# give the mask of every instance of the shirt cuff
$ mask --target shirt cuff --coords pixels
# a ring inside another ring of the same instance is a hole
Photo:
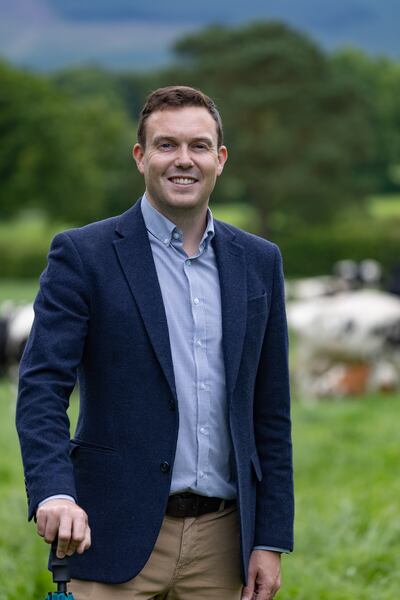
[[[38,504],[38,508],[42,506],[42,505],[50,500],[57,499],[66,499],[76,503],[75,499],[72,496],[64,494],[56,494],[58,495],[53,495],[44,499]]]
[[[268,546],[256,546],[252,548],[254,549],[252,550],[267,550],[275,552],[289,554],[291,550],[276,547]]]

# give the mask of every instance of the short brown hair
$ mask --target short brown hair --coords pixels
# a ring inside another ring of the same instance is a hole
[[[139,117],[137,136],[138,142],[144,149],[146,141],[146,122],[152,112],[174,108],[179,108],[189,106],[196,106],[206,108],[216,123],[218,140],[218,149],[223,143],[223,134],[222,121],[218,110],[213,100],[205,94],[199,90],[188,86],[169,86],[157,89],[148,96]]]

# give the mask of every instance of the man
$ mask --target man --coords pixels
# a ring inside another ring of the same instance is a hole
[[[17,418],[25,469],[30,518],[36,515],[38,532],[49,543],[58,535],[58,556],[69,555],[75,600],[140,599],[198,600],[272,598],[280,586],[280,552],[292,550],[293,504],[286,326],[281,261],[278,249],[273,244],[213,219],[208,207],[210,195],[227,159],[220,117],[214,102],[197,89],[180,86],[158,89],[150,95],[141,113],[133,156],[147,186],[143,198],[122,215],[60,234],[54,239],[35,305],[36,317],[22,362]],[[80,411],[75,437],[70,442],[67,406],[78,373],[80,388]]]

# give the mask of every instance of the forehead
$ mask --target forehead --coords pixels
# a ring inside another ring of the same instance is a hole
[[[213,118],[206,108],[200,107],[181,107],[155,111],[148,117],[146,125],[146,136],[148,143],[156,137],[163,136],[184,139],[199,137],[209,137],[217,144],[217,125]]]

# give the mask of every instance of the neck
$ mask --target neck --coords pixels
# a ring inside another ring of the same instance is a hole
[[[202,215],[198,215],[195,219],[189,219],[184,216],[180,219],[173,221],[183,234],[183,248],[189,257],[198,252],[199,246],[207,225],[207,211],[205,210]]]
[[[207,214],[208,204],[188,210],[187,208],[180,209],[176,207],[162,206],[156,206],[146,193],[148,200],[156,210],[162,214],[173,223],[182,231],[184,243],[183,247],[188,256],[195,254],[198,250],[200,242],[204,234],[207,223]]]

